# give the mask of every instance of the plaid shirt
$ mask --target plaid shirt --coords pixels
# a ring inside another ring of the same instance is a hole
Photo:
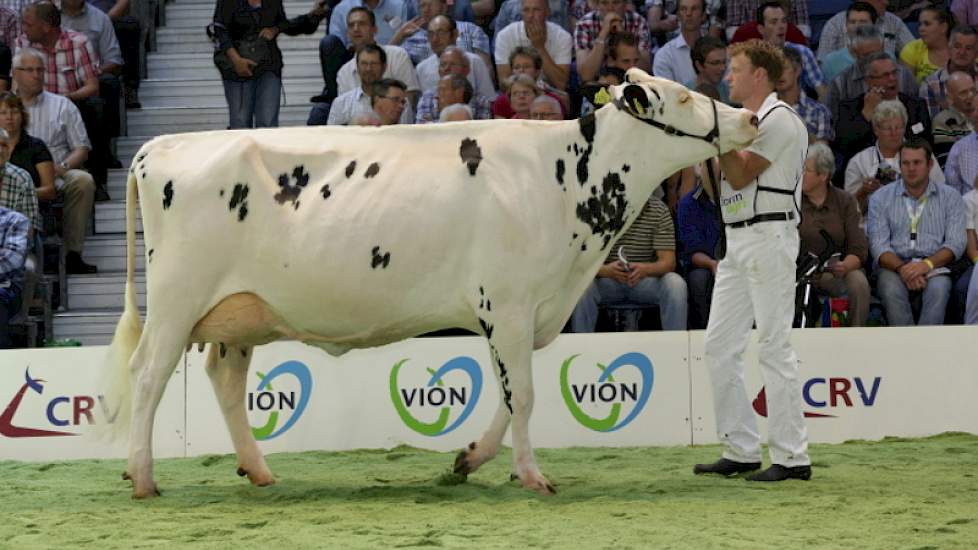
[[[799,103],[791,106],[798,114],[802,118],[809,133],[815,136],[819,140],[830,141],[834,139],[834,133],[832,121],[830,113],[827,107],[807,96],[804,91],[800,91]]]
[[[6,7],[0,6],[0,37],[2,37],[3,43],[13,50],[19,33],[19,19],[16,12]]]
[[[74,92],[81,88],[89,78],[97,78],[100,61],[91,43],[83,33],[72,31],[62,30],[54,49],[49,50],[39,43],[31,43],[23,33],[17,39],[17,49],[28,47],[35,48],[46,55],[45,89],[49,92],[64,95]]]
[[[472,23],[463,21],[457,21],[458,38],[456,42],[456,46],[471,53],[483,52],[487,55],[491,55],[490,40],[484,31],[478,26]],[[416,65],[431,56],[432,52],[426,30],[421,29],[404,40],[400,46],[407,51],[412,61]]]
[[[756,10],[765,0],[727,0],[726,5],[726,25],[729,27],[738,27],[746,23],[750,23],[756,21]],[[809,18],[806,0],[795,0],[790,2],[791,6],[790,12],[788,15],[789,21],[797,26],[804,25],[809,25]]]
[[[29,245],[28,237],[30,226],[29,220],[21,214],[11,209],[0,208],[0,294],[10,294],[10,286],[15,287],[18,292],[23,285],[24,267]]]
[[[925,80],[920,86],[918,95],[927,102],[928,110],[932,119],[943,110],[948,108],[946,84],[950,76],[949,72],[945,66],[929,76]],[[978,75],[978,62],[972,72],[973,75]],[[978,77],[975,82],[978,83]]]
[[[0,182],[0,206],[20,213],[29,219],[33,228],[37,231],[41,230],[37,199],[32,179],[28,172],[8,162],[2,168],[3,172]]]
[[[593,50],[593,41],[598,38],[601,28],[601,18],[598,11],[591,11],[578,21],[574,33],[576,48],[580,50]],[[623,30],[635,34],[639,41],[639,51],[651,52],[650,32],[645,18],[631,11],[625,11]]]
[[[796,51],[800,54],[802,61],[802,84],[809,87],[813,90],[820,86],[827,85],[822,72],[815,55],[808,47],[790,42],[785,42],[785,46],[789,47]]]
[[[430,90],[423,93],[418,103],[418,108],[416,118],[416,124],[424,124],[438,122],[440,113],[437,95],[437,90]],[[475,120],[482,120],[491,118],[490,114],[490,103],[488,99],[480,95],[475,95],[467,105],[472,109]]]
[[[959,140],[952,146],[945,165],[945,172],[947,184],[962,194],[974,188],[978,179],[978,133],[972,133]]]

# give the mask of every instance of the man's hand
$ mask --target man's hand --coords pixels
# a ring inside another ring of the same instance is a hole
[[[310,12],[311,15],[322,18],[327,15],[329,11],[326,0],[317,0],[314,4],[314,6]]]
[[[630,270],[628,273],[627,283],[629,287],[634,287],[643,279],[649,276],[652,264],[644,262],[634,262],[630,264]]]
[[[266,27],[260,30],[259,36],[264,39],[268,41],[272,41],[276,38],[279,33],[279,29],[276,27]]]
[[[917,290],[920,288],[914,288],[910,285],[917,283],[917,279],[926,279],[926,274],[930,271],[930,267],[923,261],[913,261],[904,264],[899,269],[899,273],[902,279],[909,289],[913,290]]]
[[[546,22],[541,24],[533,23],[525,23],[525,28],[527,36],[534,48],[535,48],[539,51],[545,49],[547,34]]]
[[[423,29],[426,23],[423,17],[420,15],[409,20],[398,28],[391,40],[391,44],[395,45],[399,45],[407,38],[415,34],[419,31]]]
[[[863,115],[866,120],[872,120],[872,114],[876,107],[883,99],[883,89],[878,87],[873,87],[867,91],[864,97],[864,104],[862,112]]]
[[[597,276],[599,277],[610,278],[622,284],[629,284],[629,271],[625,269],[625,268],[621,261],[616,260],[616,261],[605,264],[599,269]]]
[[[880,188],[881,184],[880,180],[872,177],[868,177],[863,179],[862,185],[859,191],[862,194],[867,197]]]
[[[610,12],[604,16],[601,25],[601,29],[599,32],[599,39],[606,39],[612,33],[622,30],[623,22],[621,17],[615,12]]]
[[[231,59],[235,71],[241,78],[249,78],[253,75],[252,68],[257,66],[257,62],[240,56],[240,54]]]
[[[828,271],[836,278],[843,278],[849,271],[842,261],[837,261],[828,267]]]

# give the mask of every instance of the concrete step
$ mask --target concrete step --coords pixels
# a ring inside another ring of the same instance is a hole
[[[126,239],[124,235],[92,235],[85,240],[84,257],[87,262],[96,265],[100,273],[125,272],[127,256]],[[137,248],[135,257],[137,274],[143,273],[145,269],[145,253],[141,235],[137,235]],[[70,306],[74,309],[75,303],[69,302]]]
[[[227,107],[223,86],[218,78],[202,80],[143,80],[140,86],[139,95],[143,108],[149,109],[164,107]],[[322,77],[290,79],[283,81],[281,105],[298,104],[309,105],[309,98],[322,92],[323,84]],[[136,111],[129,111],[131,116]]]
[[[118,234],[124,234],[126,230],[126,212],[124,195],[120,195],[118,199],[97,203],[95,205],[95,214],[94,233],[97,235]],[[137,208],[137,232],[142,233],[141,214]]]
[[[65,312],[55,313],[53,321],[53,332],[56,339],[70,338],[80,341],[84,346],[108,345],[111,341],[115,328],[122,313],[122,308],[105,308],[103,309],[75,309]]]
[[[204,36],[196,36],[200,31],[185,31],[177,29],[166,35],[157,35],[164,37],[158,39],[159,52],[172,54],[179,53],[212,56],[215,46]],[[284,36],[278,39],[278,45],[285,55],[295,51],[318,51],[319,40],[325,35],[325,29],[310,35],[302,35],[294,37]]]
[[[128,164],[127,167],[122,169],[112,169],[108,171],[107,189],[111,198],[115,200],[125,200],[126,187],[128,172]]]
[[[123,308],[124,303],[125,275],[121,272],[108,272],[95,275],[70,275],[68,282],[68,299],[71,310]],[[135,278],[136,288],[136,297],[139,307],[145,308],[145,274],[137,274]]]
[[[215,2],[212,0],[208,2],[190,3],[183,1],[178,3],[174,2],[168,3],[166,10],[166,27],[171,27],[174,19],[188,18],[196,16],[198,26],[200,26],[202,31],[204,26],[211,21],[214,11]],[[310,2],[297,2],[291,1],[282,3],[287,17],[293,17],[309,11],[314,3]]]
[[[188,108],[166,108],[144,109],[130,112],[128,124],[129,134],[133,136],[153,136],[200,131],[226,129],[228,125],[228,113],[226,105],[216,107]],[[279,126],[305,126],[311,106],[306,97],[306,103],[299,105],[291,105],[280,108]]]
[[[161,53],[155,52],[148,55],[148,78],[164,80],[172,79],[187,80],[195,79],[200,80],[213,79],[219,83],[219,73],[214,65],[212,56],[204,54],[170,53]],[[283,51],[284,57],[283,79],[308,78],[323,74],[319,62],[318,51],[294,51]]]
[[[145,136],[128,136],[115,139],[115,146],[117,157],[123,165],[124,170],[128,170],[136,153],[142,145],[152,138]]]

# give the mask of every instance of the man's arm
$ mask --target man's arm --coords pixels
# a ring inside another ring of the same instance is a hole
[[[9,224],[8,228],[0,228],[4,237],[0,243],[0,279],[8,279],[12,272],[23,268],[27,255],[30,231],[30,221],[24,216],[15,212],[10,212],[7,217]]]
[[[117,0],[113,7],[109,10],[108,14],[111,19],[115,20],[127,14],[129,9],[129,0]]]
[[[770,166],[770,161],[752,151],[744,151],[729,151],[719,157],[722,170],[732,188],[738,190],[748,185]]]

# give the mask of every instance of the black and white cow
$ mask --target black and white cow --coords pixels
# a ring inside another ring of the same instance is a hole
[[[183,349],[193,343],[211,343],[207,366],[239,459],[239,472],[259,486],[275,482],[252,435],[244,407],[245,382],[252,347],[280,339],[296,339],[338,355],[352,348],[377,346],[447,327],[462,327],[486,336],[501,388],[501,401],[487,433],[460,453],[454,468],[463,475],[474,471],[495,455],[511,421],[515,473],[525,487],[547,494],[554,489],[536,466],[527,427],[533,403],[530,355],[556,338],[617,237],[628,228],[660,181],[676,171],[723,151],[746,146],[757,136],[752,112],[720,105],[677,84],[632,69],[625,84],[613,89],[615,102],[578,121],[484,121],[422,126],[374,128],[299,128],[214,132],[165,136],[144,145],[133,162],[127,196],[129,258],[125,310],[112,343],[114,385],[124,408],[120,418],[131,418],[128,470],[135,498],[157,495],[152,470],[152,433],[155,410]],[[132,285],[137,189],[140,199],[146,251],[147,315],[142,327]]]

